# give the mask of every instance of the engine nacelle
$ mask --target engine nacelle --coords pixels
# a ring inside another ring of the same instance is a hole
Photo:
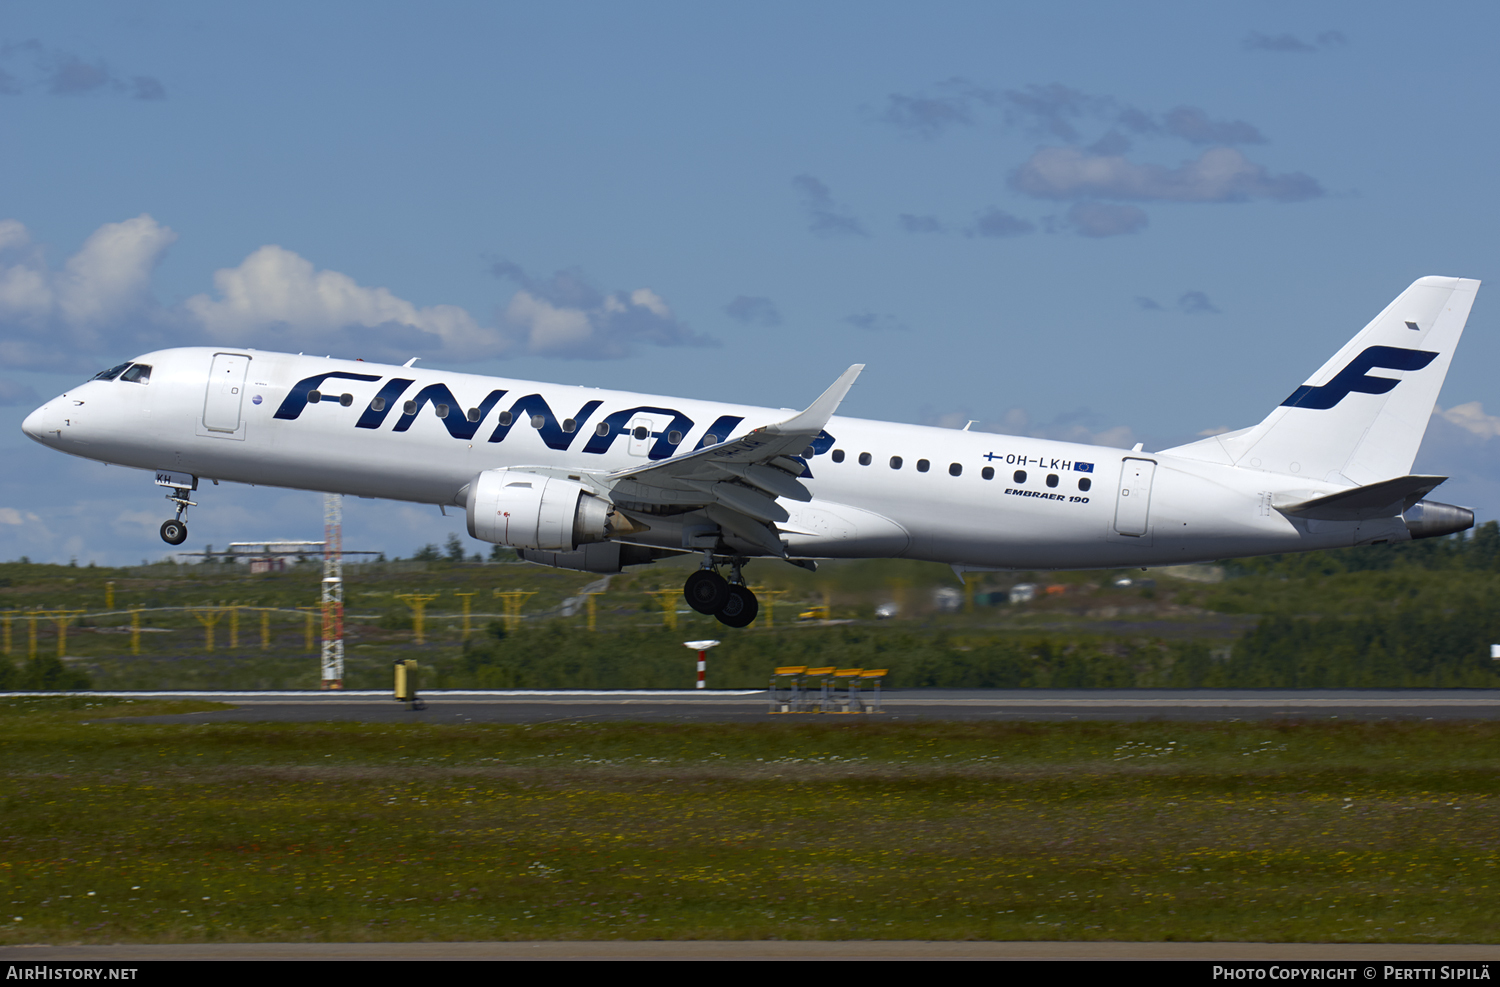
[[[610,504],[592,493],[580,483],[518,470],[496,469],[479,473],[469,485],[466,506],[468,531],[477,539],[520,549],[572,552],[584,544],[606,541],[610,537],[609,522]]]
[[[1403,519],[1413,539],[1443,536],[1472,528],[1475,514],[1469,509],[1441,503],[1423,500],[1406,509]]]

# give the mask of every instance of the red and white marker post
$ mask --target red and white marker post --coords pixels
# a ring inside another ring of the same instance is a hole
[[[717,640],[702,640],[698,641],[683,642],[685,646],[698,652],[697,678],[696,689],[702,690],[706,688],[706,652],[713,647],[718,646],[721,642]]]

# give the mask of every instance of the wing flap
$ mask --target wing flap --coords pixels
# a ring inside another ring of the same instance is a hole
[[[708,517],[726,531],[760,548],[769,554],[779,557],[785,557],[786,551],[776,533],[767,525],[716,503],[706,505],[704,512]]]

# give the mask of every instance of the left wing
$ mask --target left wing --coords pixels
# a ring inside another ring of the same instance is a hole
[[[719,443],[685,455],[606,475],[616,505],[627,511],[671,507],[703,509],[707,517],[726,531],[780,558],[786,554],[774,525],[789,519],[788,512],[775,501],[779,497],[805,502],[813,498],[799,479],[804,466],[792,457],[805,457],[865,366],[852,365],[808,409],[785,421],[757,428],[740,438]]]

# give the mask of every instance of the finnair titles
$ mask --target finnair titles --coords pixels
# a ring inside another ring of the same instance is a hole
[[[186,539],[185,514],[201,478],[462,507],[472,537],[515,548],[529,562],[593,572],[611,572],[685,552],[702,558],[683,588],[689,604],[733,627],[749,624],[759,608],[741,573],[751,559],[778,559],[810,569],[821,559],[906,558],[951,564],[957,571],[1148,566],[1396,541],[1448,534],[1473,526],[1472,511],[1424,499],[1447,478],[1409,473],[1480,282],[1429,276],[1415,282],[1257,425],[1155,453],[839,417],[834,413],[863,368],[853,365],[800,414],[755,407],[223,347],[175,348],[144,354],[108,370],[39,407],[22,424],[27,435],[47,446],[92,460],[151,470],[177,508],[160,533],[170,545]]]

